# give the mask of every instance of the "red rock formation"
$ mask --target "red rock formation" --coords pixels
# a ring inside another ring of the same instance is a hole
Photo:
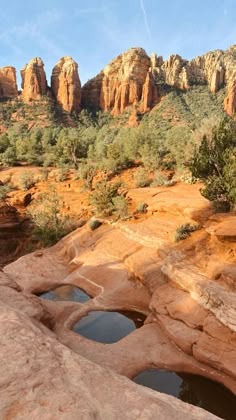
[[[41,58],[36,57],[29,62],[21,71],[22,81],[22,90],[23,88],[22,94],[23,98],[26,102],[33,100],[39,100],[42,96],[47,94],[47,84],[46,75],[44,69],[44,64]]]
[[[17,83],[16,80],[16,72],[15,68],[10,66],[7,66],[0,69],[0,98],[10,98],[14,97],[18,95]]]
[[[82,107],[87,108],[99,108],[105,111],[111,111],[113,115],[117,115],[125,110],[125,108],[141,101],[140,110],[144,112],[150,109],[158,102],[160,94],[157,90],[157,85],[169,85],[179,89],[188,89],[193,85],[203,84],[208,85],[211,92],[216,93],[219,89],[225,85],[230,85],[235,78],[236,72],[236,46],[232,46],[226,51],[217,50],[196,58],[190,61],[184,59],[176,54],[171,56],[164,62],[162,57],[158,57],[153,53],[149,58],[144,50],[140,48],[134,48],[130,49],[113,60],[97,76],[86,83],[82,89]]]
[[[137,111],[135,107],[135,105],[133,109],[133,110],[129,118],[128,122],[128,126],[131,127],[138,127],[139,123],[138,122],[138,118]]]
[[[71,57],[67,56],[62,58],[61,58],[54,68],[53,68],[51,80],[51,86],[53,94],[58,103],[62,106],[63,109],[69,112],[78,112],[80,107],[81,91],[81,86],[79,77],[78,72],[78,65]]]
[[[235,112],[236,108],[236,81],[234,81],[229,88],[227,97],[225,98],[224,103],[224,108],[227,113],[232,116]]]
[[[147,74],[145,82],[143,86],[142,95],[142,100],[141,111],[145,112],[151,109],[153,106],[158,100],[158,94],[154,76],[151,70],[149,70]]]
[[[147,106],[154,102],[154,98],[151,98],[152,92],[155,90],[154,81],[150,75],[148,75],[151,62],[145,51],[140,48],[132,48],[120,55],[109,63],[101,73],[91,80],[86,83],[82,90],[82,106],[86,108],[99,108],[105,111],[111,111],[113,115],[117,115],[125,110],[126,107],[138,103],[144,95]],[[144,91],[143,90],[146,81],[146,85]],[[157,96],[155,91],[154,97]]]

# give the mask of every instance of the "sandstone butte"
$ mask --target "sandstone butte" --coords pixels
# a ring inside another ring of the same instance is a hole
[[[225,109],[231,116],[235,111],[235,88],[232,88],[236,79],[236,46],[232,46],[226,51],[218,50],[204,54],[190,61],[184,60],[178,55],[172,55],[165,61],[154,53],[149,57],[142,48],[132,48],[111,61],[96,77],[88,81],[82,88],[82,107],[88,108],[92,107],[99,108],[105,111],[111,110],[113,115],[117,115],[122,112],[129,105],[137,106],[139,102],[139,107],[140,111],[145,112],[155,105],[163,94],[163,86],[166,84],[181,89],[187,89],[194,85],[203,84],[207,84],[212,93],[216,93],[221,88],[226,85],[229,90],[225,105]]]
[[[131,48],[111,61],[97,76],[90,80],[81,88],[77,63],[70,57],[62,57],[52,70],[51,88],[54,98],[63,109],[69,112],[79,112],[79,109],[88,108],[100,109],[104,111],[109,111],[114,115],[118,115],[128,107],[133,106],[134,110],[145,112],[151,109],[165,93],[164,85],[168,85],[180,89],[188,89],[194,85],[208,85],[211,92],[215,93],[225,86],[228,92],[224,103],[225,111],[232,116],[236,108],[236,47],[235,45],[224,51],[216,50],[205,54],[189,61],[176,54],[171,56],[165,61],[154,53],[149,57],[142,48]],[[50,91],[47,85],[43,62],[40,58],[34,58],[21,70],[22,80],[23,98],[27,101],[39,99]],[[5,67],[0,70],[0,98],[11,98],[17,96],[17,89],[15,71],[14,67]]]
[[[39,100],[43,96],[47,95],[47,84],[46,75],[44,69],[44,64],[41,58],[36,58],[32,59],[21,71],[22,83],[22,96],[26,102],[33,100]]]
[[[65,110],[69,112],[78,112],[80,107],[81,93],[81,85],[78,73],[78,65],[71,57],[67,56],[62,58],[61,58],[54,68],[53,68],[51,80],[51,86],[52,92],[57,101],[62,107]]]
[[[14,67],[7,66],[0,69],[0,98],[13,98],[17,96],[18,94],[16,78],[16,71]]]
[[[85,225],[64,238],[56,246],[31,253],[5,266],[0,274],[0,325],[1,343],[0,414],[7,419],[45,418],[80,419],[98,418],[103,419],[212,419],[216,417],[199,408],[186,404],[171,397],[134,384],[129,380],[142,370],[155,367],[161,369],[200,375],[222,383],[236,395],[236,291],[235,287],[236,269],[236,213],[213,215],[209,202],[199,194],[199,185],[188,185],[180,183],[170,188],[129,189],[127,197],[134,208],[144,200],[148,206],[148,213],[135,220],[110,224],[105,222],[94,232]],[[73,325],[92,310],[130,310],[140,312],[147,316],[145,324],[116,343],[109,345],[91,341],[72,331]],[[76,302],[57,302],[42,300],[37,294],[67,284],[80,287],[94,298],[83,304]],[[201,223],[202,228],[180,243],[173,242],[176,227],[187,222]],[[73,180],[70,190],[75,189],[77,184]],[[81,198],[73,205],[78,209]]]

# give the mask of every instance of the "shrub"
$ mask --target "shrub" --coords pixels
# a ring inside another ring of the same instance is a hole
[[[156,171],[155,174],[154,178],[151,184],[151,186],[155,187],[158,186],[162,186],[166,184],[167,182],[167,178],[162,175],[159,171]]]
[[[177,228],[175,235],[175,241],[178,242],[187,238],[193,232],[201,228],[200,227],[198,224],[192,225],[190,223],[186,223]]]
[[[5,185],[0,185],[0,200],[2,200],[6,198],[7,197],[7,193],[11,191],[12,189],[10,185],[4,184]]]
[[[55,190],[51,189],[51,190],[42,194],[29,208],[28,213],[31,217],[34,224],[34,230],[33,235],[34,239],[40,241],[43,246],[49,246],[54,244],[64,236],[76,228],[75,221],[71,217],[63,215],[61,212],[63,206],[58,195]]]
[[[163,186],[170,187],[176,184],[176,181],[172,179],[170,180],[169,180],[159,172],[157,171],[155,174],[155,176],[151,184],[152,187]]]
[[[47,167],[43,167],[40,171],[40,180],[43,181],[47,181],[49,176],[49,171]]]
[[[25,191],[26,191],[35,185],[35,180],[33,174],[29,172],[22,172],[19,177],[19,187]]]
[[[112,199],[112,201],[114,205],[114,211],[116,215],[123,219],[124,218],[128,215],[128,205],[127,201],[124,196],[120,195],[118,195]]]
[[[95,164],[89,163],[85,164],[81,163],[79,167],[79,169],[77,173],[78,178],[84,181],[84,187],[87,189],[92,190],[92,186],[93,180],[96,174],[97,170],[97,165]]]
[[[150,186],[151,182],[152,182],[150,178],[149,177],[148,171],[143,168],[139,168],[136,172],[134,177],[135,183],[135,187],[139,188],[143,188],[149,186]]]
[[[102,225],[102,222],[97,219],[91,219],[89,223],[89,226],[92,231],[96,230],[96,229]]]
[[[120,188],[120,183],[107,183],[106,181],[102,181],[96,184],[95,192],[94,190],[91,194],[90,193],[89,200],[91,205],[95,206],[97,214],[103,214],[101,215],[107,216],[111,215],[115,208],[113,200],[115,197],[119,195],[118,192],[119,186]]]
[[[56,179],[58,182],[62,182],[66,180],[68,175],[68,168],[66,167],[60,167],[57,172]]]
[[[147,211],[148,206],[147,203],[143,202],[141,202],[137,205],[136,209],[136,213],[146,213]]]

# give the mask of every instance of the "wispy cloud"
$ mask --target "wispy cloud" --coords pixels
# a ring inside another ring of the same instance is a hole
[[[143,15],[144,21],[144,22],[148,36],[149,37],[149,41],[153,40],[152,39],[150,27],[148,19],[146,10],[144,4],[144,0],[140,0],[140,7]]]
[[[53,24],[59,22],[62,17],[61,13],[58,10],[54,9],[46,11],[43,15],[38,16],[35,20],[26,21],[19,25],[12,26],[4,31],[0,31],[0,41],[4,43],[16,53],[21,54],[21,56],[24,51],[20,48],[16,48],[17,40],[33,40],[36,44],[39,47],[54,55],[58,56],[63,55],[61,49],[56,46],[49,36],[46,35],[47,29]]]

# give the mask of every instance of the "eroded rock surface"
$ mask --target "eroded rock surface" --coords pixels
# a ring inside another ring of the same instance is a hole
[[[22,81],[22,94],[23,98],[26,102],[33,100],[39,100],[47,94],[47,84],[46,75],[44,69],[44,64],[41,58],[37,57],[31,60],[21,71]]]
[[[16,69],[11,66],[7,66],[0,69],[0,98],[13,98],[17,96],[18,94],[17,84],[16,77]]]
[[[39,293],[63,284],[71,284],[82,288],[94,298],[82,305],[76,302],[43,302],[44,307],[50,315],[52,328],[59,341],[76,353],[104,367],[131,378],[141,371],[152,367],[200,375],[221,383],[236,394],[235,306],[235,266],[236,244],[225,236],[223,241],[214,234],[220,227],[221,233],[226,220],[234,220],[235,215],[227,216],[221,215],[209,217],[212,212],[208,202],[199,193],[199,186],[195,185],[181,186],[177,185],[170,188],[135,189],[128,192],[134,203],[134,207],[145,198],[148,208],[148,213],[136,221],[102,226],[93,232],[86,226],[72,233],[50,249],[28,255],[5,267],[4,272],[18,283],[25,293]],[[120,311],[125,310],[140,312],[147,316],[145,325],[118,342],[111,345],[93,342],[71,331],[74,324],[82,317],[94,310]],[[191,237],[178,244],[174,242],[176,228],[183,223],[201,222],[202,229],[193,233]]]
[[[226,51],[218,50],[209,52],[190,61],[184,59],[177,54],[171,55],[165,62],[162,57],[158,57],[153,53],[150,58],[142,48],[131,48],[111,61],[96,77],[88,81],[82,88],[82,106],[86,108],[94,108],[101,109],[105,111],[111,111],[113,115],[117,115],[122,112],[129,106],[135,104],[139,104],[140,110],[144,112],[152,108],[159,100],[164,93],[164,87],[167,85],[180,89],[188,89],[195,85],[208,85],[211,92],[215,94],[223,87],[227,86],[228,92],[228,96],[225,102],[225,109],[231,116],[235,109],[235,99],[236,61],[236,47],[232,46]]]
[[[100,108],[106,111],[111,110],[114,116],[122,112],[127,106],[138,103],[142,97],[143,86],[145,83],[150,65],[150,59],[142,48],[132,48],[120,55],[109,63],[100,74],[83,86],[82,93],[82,106],[86,108]],[[147,91],[149,88],[149,83],[147,80]]]
[[[69,112],[78,112],[80,107],[81,91],[81,86],[79,77],[78,72],[78,65],[71,57],[67,56],[62,58],[61,58],[54,68],[53,68],[51,80],[51,86],[53,94],[58,103],[62,106],[63,109]]]
[[[236,107],[236,80],[234,80],[229,86],[228,92],[227,96],[224,101],[224,108],[227,113],[231,116],[235,113]]]
[[[118,419],[122,418],[131,419],[151,419],[156,418],[165,420],[169,418],[178,419],[216,419],[217,417],[201,409],[184,403],[174,398],[137,385],[109,369],[100,366],[77,354],[61,343],[53,332],[48,329],[49,324],[46,309],[39,298],[24,294],[14,289],[16,284],[4,274],[0,278],[0,325],[1,347],[0,410],[0,417],[6,419],[36,419],[40,418],[81,419]]]

